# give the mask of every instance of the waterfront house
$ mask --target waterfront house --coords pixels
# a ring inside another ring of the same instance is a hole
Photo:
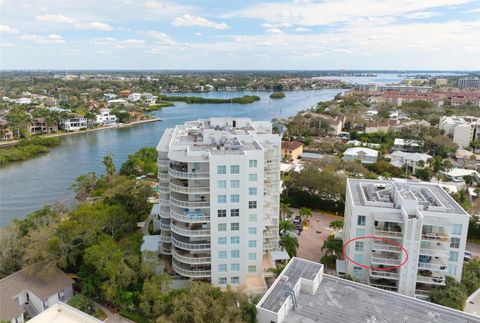
[[[67,301],[73,294],[73,285],[74,281],[67,275],[59,269],[55,268],[54,272],[46,277],[40,277],[38,273],[44,273],[44,264],[38,263],[25,268],[10,275],[0,280],[0,320],[10,321],[13,323],[23,323],[29,318],[33,317],[60,301]]]
[[[46,133],[57,132],[58,130],[58,126],[56,122],[53,122],[49,123],[43,118],[33,118],[28,126],[28,131],[32,134],[42,134]]]
[[[100,113],[96,115],[96,124],[105,126],[109,126],[116,125],[118,122],[118,118],[114,115],[109,113],[112,111],[109,109],[100,109]]]
[[[67,119],[62,120],[60,124],[60,128],[68,132],[72,132],[81,130],[87,128],[87,119],[78,115],[73,115],[73,116]]]
[[[348,161],[353,161],[358,160],[363,164],[375,163],[377,161],[378,157],[378,151],[372,149],[361,147],[355,147],[353,148],[349,148],[344,152],[343,156],[343,160]]]
[[[141,98],[141,94],[139,93],[133,93],[128,96],[128,100],[131,102],[136,102],[140,100]]]

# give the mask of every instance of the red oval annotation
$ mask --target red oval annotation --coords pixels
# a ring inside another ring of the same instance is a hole
[[[397,269],[405,265],[409,258],[409,255],[406,249],[399,243],[390,239],[373,236],[362,236],[360,237],[352,238],[343,245],[342,250],[343,257],[348,261],[360,267],[380,271],[387,271]],[[346,247],[351,243],[360,240],[365,240],[370,239],[378,241],[382,241],[386,243],[391,244],[401,249],[402,253],[405,254],[405,259],[398,265],[386,267],[378,267],[370,266],[363,264],[357,262],[348,257],[345,251]]]

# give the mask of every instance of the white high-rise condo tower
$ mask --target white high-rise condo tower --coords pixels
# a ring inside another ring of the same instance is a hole
[[[166,129],[157,147],[159,171],[159,217],[154,220],[155,227],[161,231],[160,254],[172,255],[172,267],[175,272],[186,277],[208,280],[219,286],[246,284],[249,277],[260,278],[263,270],[263,256],[266,251],[279,250],[278,216],[279,212],[280,180],[280,154],[281,138],[272,132],[272,124],[268,122],[254,121],[244,118],[211,118],[209,119],[187,122],[174,128]]]
[[[344,237],[345,253],[351,261],[346,261],[347,272],[363,283],[401,293],[409,296],[426,297],[431,290],[437,286],[445,286],[446,276],[450,276],[460,282],[461,278],[469,219],[468,213],[442,188],[438,184],[400,180],[383,181],[358,179],[348,179],[346,193]],[[365,237],[376,237],[361,239],[348,243],[352,238]],[[397,267],[390,270],[383,269]]]

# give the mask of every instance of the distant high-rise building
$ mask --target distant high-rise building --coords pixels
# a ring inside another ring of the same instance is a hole
[[[279,248],[279,235],[280,157],[281,137],[272,133],[272,126],[270,122],[255,121],[245,118],[211,118],[209,119],[187,122],[174,128],[166,129],[157,147],[159,172],[159,217],[154,225],[161,230],[160,254],[172,255],[172,267],[175,272],[186,277],[207,280],[219,286],[248,284],[248,279],[261,277],[263,270],[263,257],[265,253]]]
[[[458,87],[461,88],[466,88],[479,89],[480,87],[480,79],[478,78],[463,78],[458,80]]]
[[[346,271],[361,282],[377,287],[401,293],[409,296],[426,297],[433,287],[445,286],[446,275],[461,280],[469,217],[468,213],[446,192],[437,184],[422,182],[411,182],[403,180],[385,181],[357,179],[348,179],[346,194],[344,238],[345,247],[344,252],[350,258],[346,262]]]

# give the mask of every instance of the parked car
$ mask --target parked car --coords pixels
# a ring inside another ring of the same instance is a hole
[[[472,255],[471,251],[467,250],[465,250],[464,255],[464,261],[468,261],[472,260]]]
[[[300,216],[296,216],[294,219],[293,223],[296,225],[299,224],[301,224],[301,218]]]
[[[458,183],[463,182],[463,178],[461,177],[452,177],[452,181]]]

